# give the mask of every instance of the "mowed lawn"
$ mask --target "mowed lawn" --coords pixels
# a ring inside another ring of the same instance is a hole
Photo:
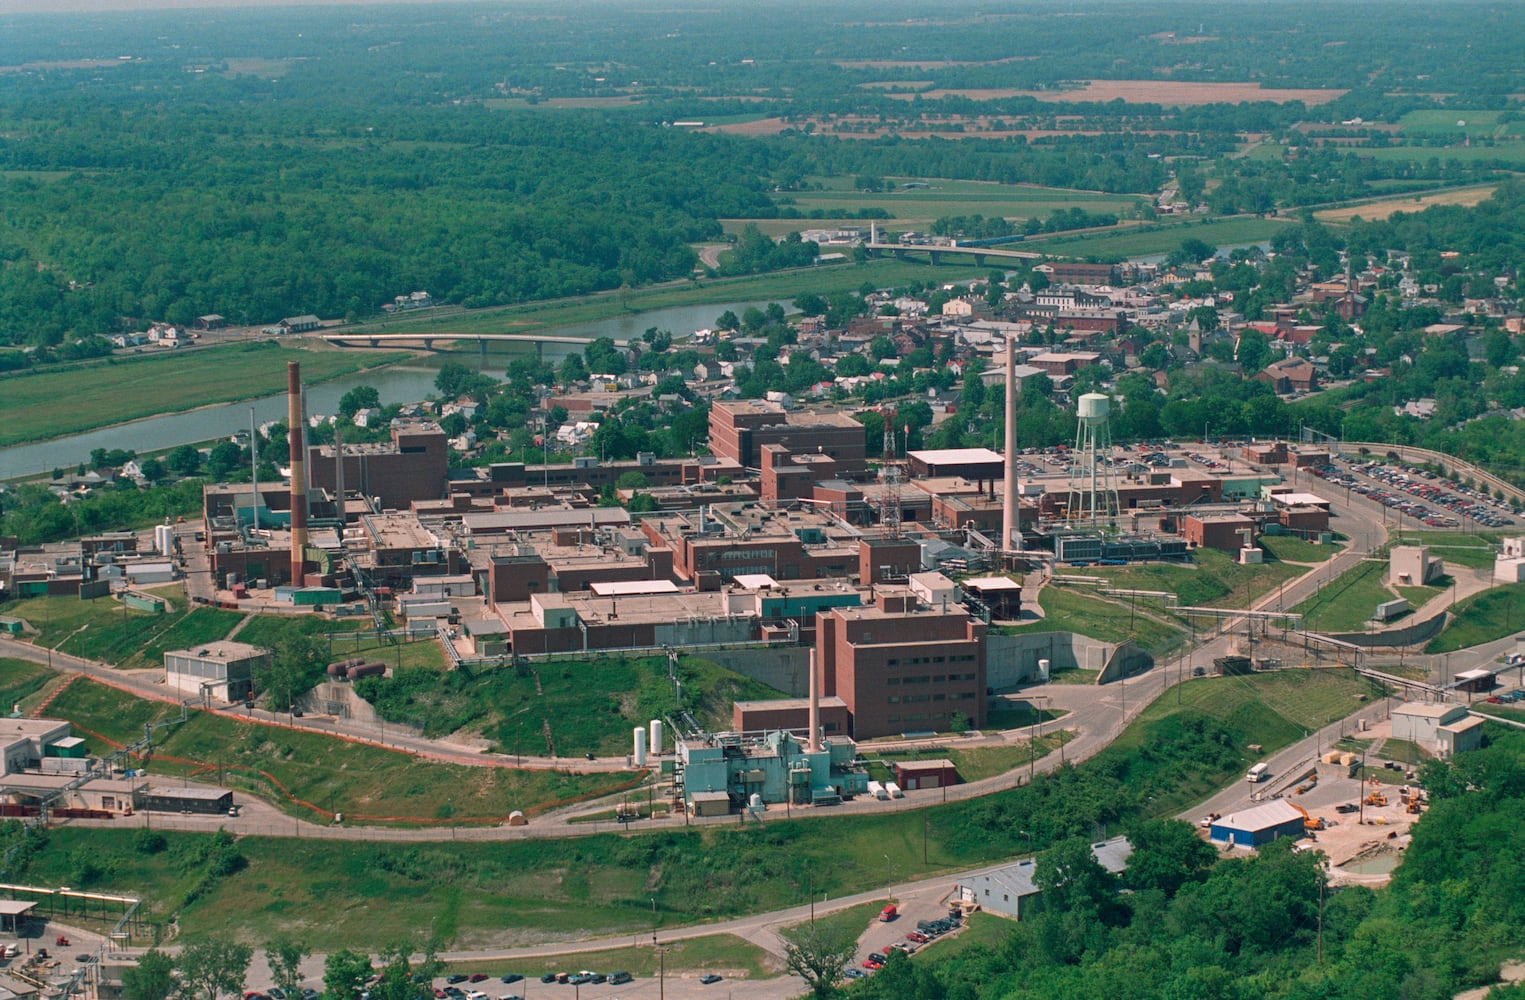
[[[532,814],[553,806],[632,785],[637,777],[631,773],[572,774],[567,772],[458,765],[420,759],[412,755],[274,725],[192,711],[185,722],[157,730],[147,770],[156,775],[192,774],[222,783],[270,801],[289,813],[320,821],[335,811],[356,819],[432,825],[504,822],[513,809]],[[90,742],[90,751],[99,754],[111,749],[107,741],[123,744],[142,737],[144,725],[179,718],[179,706],[147,700],[83,679],[69,686],[50,705],[48,714],[71,721]]]
[[[287,361],[301,361],[304,381],[311,383],[400,360],[408,355],[392,352],[344,351],[299,348],[288,343],[264,341],[255,344],[220,346],[121,358],[0,378],[0,446],[65,436],[94,428],[169,412],[179,412],[210,404],[260,397],[285,390]]]

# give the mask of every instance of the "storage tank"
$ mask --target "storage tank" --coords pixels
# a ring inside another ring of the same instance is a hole
[[[761,795],[755,792],[750,795],[749,802],[749,807],[750,811],[755,812],[765,811],[765,807]]]
[[[1077,415],[1082,423],[1097,425],[1105,423],[1108,417],[1110,400],[1108,396],[1097,393],[1085,393],[1079,399],[1077,405]]]
[[[1050,673],[1051,663],[1049,659],[1044,658],[1038,660],[1038,673],[1040,682],[1047,682],[1050,678]]]
[[[634,727],[633,732],[633,762],[636,767],[646,766],[647,756],[647,748],[646,744],[647,732],[646,727]]]
[[[654,756],[660,756],[663,748],[663,722],[659,719],[652,719],[649,723],[649,751]]]
[[[380,661],[370,661],[358,665],[349,667],[346,672],[347,679],[352,680],[367,677],[385,675],[386,665]]]

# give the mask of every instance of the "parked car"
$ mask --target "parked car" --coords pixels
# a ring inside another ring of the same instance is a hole
[[[469,978],[469,982],[474,983],[478,983],[486,981],[489,977],[487,974],[479,972],[470,974]]]
[[[722,981],[723,977],[717,974],[709,973],[700,978],[700,983],[707,985]]]
[[[849,967],[843,970],[843,975],[845,979],[853,980],[865,978],[865,972],[859,968]]]
[[[446,977],[446,983],[451,984],[458,984],[467,981],[469,977],[465,974],[459,973],[455,973]]]
[[[880,970],[883,966],[883,962],[877,958],[870,957],[862,963],[863,968],[870,970]]]
[[[522,975],[515,973],[507,973],[501,976],[501,982],[505,984],[509,984],[520,981],[524,978]]]
[[[540,978],[540,982],[543,984],[552,984],[557,982],[557,973],[544,973]]]

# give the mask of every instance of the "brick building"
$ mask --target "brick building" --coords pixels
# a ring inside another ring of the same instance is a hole
[[[448,476],[448,447],[446,435],[435,422],[423,420],[396,420],[391,427],[391,442],[379,444],[343,444],[343,483],[345,490],[379,498],[384,509],[406,509],[412,501],[438,499],[445,496]],[[337,488],[338,462],[334,445],[321,445],[308,448],[307,478],[310,489],[334,492]]]
[[[748,468],[759,468],[762,446],[782,443],[794,454],[817,453],[835,459],[841,474],[850,475],[863,472],[866,467],[866,432],[864,426],[847,414],[787,410],[776,404],[748,400],[720,401],[711,404],[709,443],[713,454]]]
[[[873,606],[834,608],[817,616],[818,667],[823,695],[840,697],[849,709],[854,739],[862,739],[908,731],[949,730],[958,715],[974,728],[985,724],[985,625],[962,610],[922,610],[908,590],[884,588]]]

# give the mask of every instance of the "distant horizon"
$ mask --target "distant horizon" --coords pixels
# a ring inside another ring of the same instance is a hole
[[[57,0],[11,0],[5,6],[4,14],[52,14],[67,15],[85,13],[146,12],[160,10],[230,10],[242,8],[365,6],[437,4],[446,3],[512,2],[512,0],[72,0],[67,9],[60,9]]]

